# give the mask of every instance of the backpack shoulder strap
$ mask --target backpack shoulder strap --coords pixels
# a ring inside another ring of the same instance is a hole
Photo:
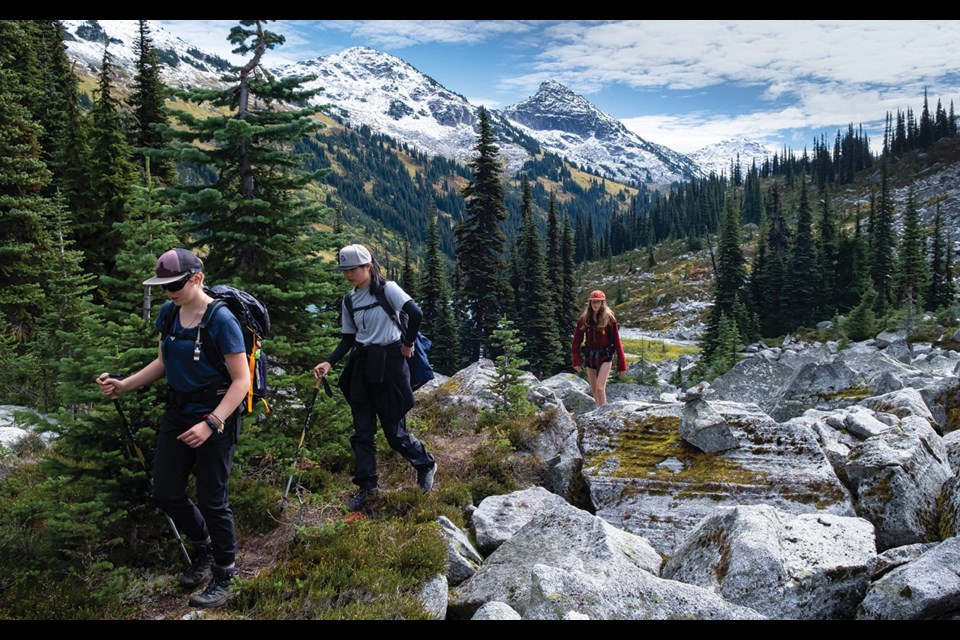
[[[172,330],[174,318],[176,311],[176,307],[170,300],[161,307],[160,315],[161,313],[160,334],[162,339],[169,335]]]
[[[356,324],[354,316],[354,312],[352,300],[352,291],[346,293],[343,297],[343,303],[350,317],[351,321],[354,325]]]
[[[207,339],[207,328],[217,312],[222,307],[227,305],[222,299],[214,299],[208,306],[198,326],[198,334],[202,343],[202,347],[210,363],[214,366],[220,368],[228,381],[230,379],[226,369],[222,354],[220,354],[212,340]]]
[[[397,325],[403,335],[404,330],[399,318],[398,314],[393,308],[388,299],[385,291],[386,285],[382,286],[375,286],[371,285],[372,289],[371,290],[378,302],[384,309],[388,316],[390,316]]]

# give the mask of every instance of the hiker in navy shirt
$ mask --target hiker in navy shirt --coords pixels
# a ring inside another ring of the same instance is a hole
[[[342,338],[335,351],[313,369],[316,379],[324,377],[343,356],[350,352],[350,357],[338,384],[351,407],[355,431],[350,440],[355,456],[355,470],[353,482],[360,488],[347,504],[349,510],[359,510],[367,500],[378,492],[375,437],[378,416],[389,446],[405,457],[417,471],[417,481],[422,493],[431,489],[437,467],[434,457],[428,453],[421,442],[406,429],[405,414],[415,405],[407,360],[413,355],[414,345],[422,318],[422,312],[408,294],[395,282],[386,280],[380,273],[379,264],[364,246],[354,243],[340,250],[338,268],[354,287],[349,293],[353,313],[351,317],[345,298],[342,304]],[[398,324],[377,301],[373,287],[383,288],[387,300],[394,309],[401,309],[409,315],[406,335],[402,334]]]
[[[235,565],[237,542],[234,519],[228,497],[228,483],[240,421],[240,406],[247,393],[250,378],[242,332],[237,318],[225,307],[218,308],[208,322],[201,337],[199,326],[212,299],[203,289],[202,261],[190,251],[178,248],[165,252],[157,261],[156,276],[145,281],[145,285],[162,285],[168,299],[158,315],[156,327],[161,334],[158,357],[135,374],[120,380],[105,374],[96,379],[103,393],[112,398],[167,377],[168,391],[166,409],[158,428],[153,473],[153,493],[156,501],[193,543],[192,563],[179,577],[180,585],[193,589],[212,573],[207,588],[189,598],[191,606],[212,607],[223,605],[233,594],[229,582],[239,574]],[[201,341],[211,341],[223,361],[210,362]],[[196,504],[186,495],[190,472],[196,475]],[[173,314],[168,335],[163,335],[164,320]]]

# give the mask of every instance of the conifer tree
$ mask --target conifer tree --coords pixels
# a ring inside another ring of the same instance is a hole
[[[877,291],[869,284],[863,293],[860,302],[850,313],[843,324],[843,331],[849,340],[860,341],[875,337],[877,330],[876,317],[874,310],[876,303]]]
[[[200,119],[185,111],[172,111],[181,127],[163,126],[164,133],[175,142],[179,160],[212,167],[218,176],[213,186],[182,186],[180,199],[182,210],[192,215],[188,230],[195,240],[190,244],[205,254],[205,269],[209,283],[234,285],[252,293],[269,307],[273,331],[278,337],[270,342],[273,354],[301,358],[305,367],[324,347],[312,343],[331,331],[331,322],[320,322],[313,307],[331,313],[341,285],[330,269],[323,268],[321,252],[333,247],[335,238],[317,227],[327,207],[308,203],[300,195],[306,185],[323,177],[328,171],[303,172],[304,154],[291,153],[291,147],[323,126],[313,117],[322,107],[308,107],[292,110],[272,108],[280,100],[303,105],[316,91],[301,91],[301,84],[312,77],[276,78],[263,67],[263,54],[286,41],[284,37],[266,29],[264,20],[245,20],[231,29],[228,39],[234,46],[234,54],[251,56],[244,65],[234,71],[227,89],[193,89],[176,92],[189,102],[206,103],[227,112]],[[287,340],[295,338],[300,345],[295,350]]]
[[[530,404],[526,399],[526,386],[523,382],[523,368],[529,364],[521,355],[525,346],[513,324],[504,314],[500,319],[498,326],[492,333],[493,346],[499,354],[495,359],[495,370],[489,388],[498,401],[497,412],[506,417],[521,415],[529,411]]]
[[[47,302],[41,284],[46,273],[45,262],[50,259],[51,247],[47,230],[55,205],[40,193],[51,177],[42,159],[39,139],[43,131],[32,119],[28,106],[36,97],[29,84],[22,81],[16,69],[18,52],[27,44],[27,37],[17,21],[0,21],[0,173],[0,267],[0,317],[4,336],[12,335],[13,339],[9,345],[16,354],[23,355],[28,341],[34,338],[35,320],[44,310]],[[0,393],[15,392],[15,388],[6,387]]]
[[[939,310],[953,305],[955,294],[951,269],[948,258],[951,243],[943,227],[943,217],[939,203],[935,215],[931,241],[930,258],[930,271],[931,277],[929,282],[925,300],[926,308],[933,310]]]
[[[925,255],[926,239],[921,226],[913,187],[911,184],[903,216],[903,233],[897,257],[895,278],[896,288],[896,299],[899,305],[906,305],[911,316],[917,306],[923,305],[923,297],[930,279]]]
[[[434,205],[429,215],[424,272],[420,288],[420,304],[423,315],[421,331],[432,340],[430,360],[435,371],[445,375],[453,375],[463,366],[460,350],[459,322],[452,304],[450,288],[446,273],[444,257],[440,249],[440,239],[438,227],[438,213]]]
[[[120,243],[114,224],[124,221],[135,173],[131,160],[132,150],[127,141],[127,129],[125,119],[120,110],[120,103],[113,93],[114,66],[107,46],[105,46],[99,75],[98,96],[91,110],[90,145],[97,152],[90,155],[88,171],[92,209],[76,211],[77,221],[74,228],[77,247],[85,253],[84,269],[99,276],[113,276],[115,268],[114,250]],[[96,301],[102,303],[112,299],[117,290],[98,287],[94,292]]]
[[[438,316],[442,287],[446,279],[444,267],[444,260],[440,250],[440,241],[438,227],[438,213],[434,205],[429,213],[427,234],[424,261],[424,273],[421,281],[419,305],[423,314],[421,329],[423,333],[432,339],[436,340],[435,325]]]
[[[141,170],[143,170],[142,160],[147,149],[160,149],[165,145],[163,130],[153,125],[165,123],[166,115],[164,103],[166,91],[160,77],[160,65],[147,21],[138,19],[138,36],[134,44],[134,52],[136,56],[133,89],[130,100],[134,115],[133,136],[134,144],[141,158]],[[170,184],[176,178],[176,168],[171,160],[156,156],[151,171],[152,175],[161,185]]]
[[[717,270],[714,287],[714,303],[710,313],[710,320],[700,343],[701,359],[698,363],[698,375],[703,376],[714,363],[714,356],[725,358],[725,353],[717,351],[726,345],[720,341],[730,336],[721,334],[721,320],[726,318],[735,322],[738,328],[738,335],[752,340],[754,329],[750,314],[750,301],[745,264],[740,239],[739,199],[729,194],[725,201],[724,218],[718,249]]]
[[[822,293],[819,286],[816,259],[816,250],[812,227],[812,215],[806,181],[801,175],[800,196],[796,231],[790,265],[785,284],[785,291],[788,302],[787,311],[790,330],[802,326],[811,327],[815,322],[819,297]]]
[[[524,174],[522,182],[522,198],[521,205],[522,227],[518,251],[522,272],[518,289],[520,301],[516,307],[521,319],[519,326],[520,335],[526,346],[523,355],[530,365],[531,370],[540,380],[556,372],[562,361],[562,357],[551,290],[548,280],[547,267],[541,240],[533,215],[532,194],[528,178]]]
[[[893,227],[894,204],[889,189],[888,169],[886,159],[881,160],[881,190],[879,198],[871,212],[870,236],[871,272],[873,286],[876,292],[875,310],[881,317],[894,301],[894,279],[896,242]]]
[[[81,108],[78,78],[73,69],[74,64],[68,59],[64,37],[64,27],[60,21],[40,21],[41,28],[44,66],[42,76],[49,80],[40,87],[44,93],[41,105],[42,116],[35,114],[34,119],[42,123],[46,135],[41,139],[45,154],[45,161],[54,176],[47,188],[48,196],[57,191],[65,196],[67,207],[76,218],[78,212],[92,211],[95,207],[95,198],[91,192],[88,173],[90,165],[88,125]]]
[[[501,179],[502,170],[499,152],[487,112],[482,106],[478,113],[479,127],[478,141],[475,149],[476,155],[469,164],[474,173],[473,179],[463,190],[462,194],[466,201],[465,213],[456,230],[457,256],[461,278],[459,286],[467,315],[467,321],[461,336],[464,346],[464,352],[470,362],[477,361],[482,352],[488,351],[492,334],[507,301],[513,296],[505,276],[506,266],[503,256],[505,248],[505,236],[499,225],[508,218]]]
[[[817,261],[821,287],[821,303],[823,316],[833,316],[837,310],[838,296],[839,240],[830,197],[829,189],[825,189],[822,194],[817,251]]]
[[[562,245],[563,233],[557,210],[556,194],[551,190],[550,194],[547,227],[547,247],[548,281],[552,285],[548,287],[552,294],[552,301],[554,308],[554,318],[557,328],[558,339],[567,330],[563,323],[562,300],[563,292],[562,288],[563,276],[563,249]]]
[[[574,259],[574,245],[573,232],[570,222],[569,216],[564,216],[564,222],[561,242],[563,275],[560,287],[562,291],[560,311],[560,334],[561,342],[565,345],[569,344],[572,338],[575,327],[576,320],[579,315],[576,298],[576,282],[575,277],[576,263]]]
[[[784,220],[781,201],[777,184],[773,183],[767,203],[769,227],[766,236],[766,248],[763,268],[758,277],[759,286],[762,296],[758,301],[761,333],[766,336],[781,336],[787,329],[785,309],[787,302],[784,292],[789,256],[789,236]]]

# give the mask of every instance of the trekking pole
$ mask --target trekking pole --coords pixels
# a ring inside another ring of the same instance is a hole
[[[135,435],[130,425],[125,416],[118,398],[114,398],[113,402],[123,427],[146,474],[149,482],[152,488],[153,482],[153,477],[146,463],[144,455],[136,440]],[[180,534],[172,518],[167,514],[165,514],[172,531],[179,545],[188,565],[193,563]],[[110,377],[117,379],[122,379],[124,374],[110,374]]]
[[[287,499],[296,470],[296,465],[299,460],[300,455],[305,439],[307,429],[311,419],[314,406],[322,382],[325,394],[329,397],[333,397],[333,393],[325,377],[321,377],[317,382],[307,408],[305,421],[295,457],[292,464],[293,468],[287,482],[285,491],[281,501],[281,509],[287,505]]]

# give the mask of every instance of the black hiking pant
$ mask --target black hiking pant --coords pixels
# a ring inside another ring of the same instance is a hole
[[[233,514],[228,497],[228,482],[234,456],[236,428],[240,413],[236,412],[227,419],[224,433],[213,433],[200,447],[193,449],[175,438],[201,420],[202,416],[181,413],[168,407],[159,425],[154,463],[153,495],[158,504],[191,541],[198,542],[211,538],[214,561],[218,566],[226,567],[234,562],[237,551],[237,539]],[[192,471],[196,476],[196,504],[187,495],[188,479]]]
[[[372,402],[351,406],[355,432],[349,439],[355,456],[356,464],[353,482],[362,489],[370,489],[378,486],[375,439],[378,415],[388,443],[391,448],[399,453],[417,469],[430,468],[434,463],[434,457],[427,452],[423,444],[407,430],[405,416],[395,420],[384,419],[385,409],[378,400],[386,395],[371,394]]]

